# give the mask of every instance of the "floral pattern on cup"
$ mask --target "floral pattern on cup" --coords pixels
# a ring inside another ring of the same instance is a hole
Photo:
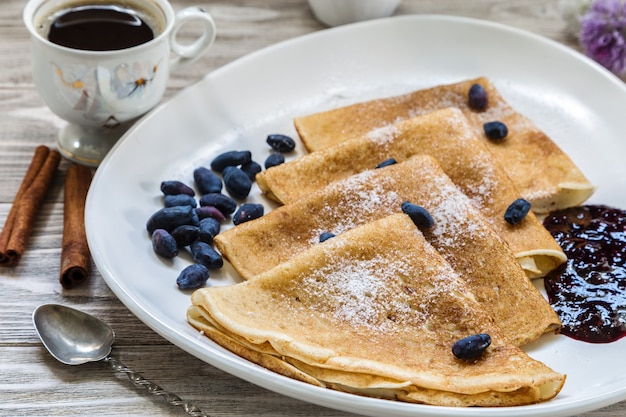
[[[149,107],[155,104],[151,94],[158,101],[162,91],[154,91],[151,87],[155,80],[159,75],[159,63],[143,61],[129,63],[124,63],[111,68],[100,66],[91,67],[83,64],[74,64],[62,65],[52,62],[55,75],[54,80],[60,96],[75,110],[81,112],[86,119],[98,123],[105,128],[112,129],[117,127],[122,123],[136,117],[138,113],[138,108]]]

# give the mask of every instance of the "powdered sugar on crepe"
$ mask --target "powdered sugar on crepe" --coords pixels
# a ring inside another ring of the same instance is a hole
[[[388,190],[384,183],[385,179],[371,180],[377,171],[367,170],[331,185],[343,199],[340,207],[326,206],[321,210],[321,226],[314,230],[311,243],[315,243],[322,232],[330,232],[336,234],[342,233],[363,223],[363,218],[379,218],[399,211],[393,207],[399,208],[403,201],[396,192]],[[342,209],[348,207],[351,215],[346,215]],[[333,227],[325,227],[329,222]]]
[[[425,320],[428,314],[428,296],[423,290],[417,291],[413,288],[420,285],[416,276],[419,272],[414,269],[410,261],[401,259],[387,252],[386,256],[380,255],[367,259],[337,259],[328,266],[315,271],[299,283],[300,299],[308,308],[335,320],[346,323],[351,327],[366,327],[372,330],[388,332],[403,328],[403,324],[418,325]],[[431,289],[433,294],[450,291],[454,282],[458,277],[451,269],[444,266],[432,266],[441,270],[436,272],[439,278]]]
[[[387,125],[371,131],[366,134],[366,137],[370,140],[382,146],[386,145],[392,142],[401,131],[395,124]]]
[[[429,232],[434,239],[434,243],[438,250],[447,252],[456,251],[469,242],[479,239],[485,239],[484,226],[475,221],[471,221],[468,213],[472,208],[470,200],[454,186],[451,182],[442,180],[443,179],[436,177],[429,179],[436,184],[437,193],[433,193],[431,203],[434,208],[431,212],[434,222],[434,227]]]

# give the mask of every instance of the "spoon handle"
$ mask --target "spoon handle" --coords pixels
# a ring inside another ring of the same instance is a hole
[[[194,417],[211,417],[207,414],[204,414],[198,407],[191,403],[181,399],[180,397],[173,393],[167,391],[158,385],[145,379],[142,375],[131,370],[118,360],[110,356],[103,359],[105,360],[115,372],[122,372],[126,374],[131,382],[137,387],[144,388],[151,394],[162,397],[168,404],[176,406],[182,407],[187,414]]]

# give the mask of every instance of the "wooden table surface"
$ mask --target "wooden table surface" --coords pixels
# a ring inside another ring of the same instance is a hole
[[[258,387],[223,372],[184,352],[155,333],[129,312],[111,291],[93,266],[87,282],[71,290],[63,290],[58,282],[58,274],[63,222],[63,182],[68,163],[62,160],[58,174],[37,219],[27,251],[17,267],[0,269],[0,415],[5,416],[122,416],[135,415],[174,416],[185,415],[182,411],[132,385],[125,376],[114,374],[105,363],[93,363],[76,367],[61,364],[50,356],[37,337],[31,321],[32,311],[41,303],[59,303],[73,306],[94,314],[111,324],[118,336],[112,353],[130,368],[194,403],[212,416],[346,416],[350,414],[302,402]],[[55,132],[63,123],[47,109],[35,90],[31,75],[29,36],[22,23],[21,13],[26,0],[1,0],[0,5],[0,224],[3,224],[35,147],[40,144],[54,146]],[[316,21],[305,0],[171,0],[175,9],[205,2],[204,7],[212,13],[218,27],[217,39],[211,51],[192,66],[172,76],[164,101],[205,74],[244,55],[283,40],[324,29],[323,25]],[[435,13],[467,16],[495,21],[534,32],[578,49],[576,41],[566,35],[557,0],[403,0],[395,14]],[[626,402],[584,414],[584,417],[623,417],[626,413]]]

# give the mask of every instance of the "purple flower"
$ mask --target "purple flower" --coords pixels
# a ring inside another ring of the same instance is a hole
[[[586,54],[611,71],[620,75],[626,68],[626,4],[621,0],[595,0],[589,9],[581,18],[581,33],[580,40]]]

